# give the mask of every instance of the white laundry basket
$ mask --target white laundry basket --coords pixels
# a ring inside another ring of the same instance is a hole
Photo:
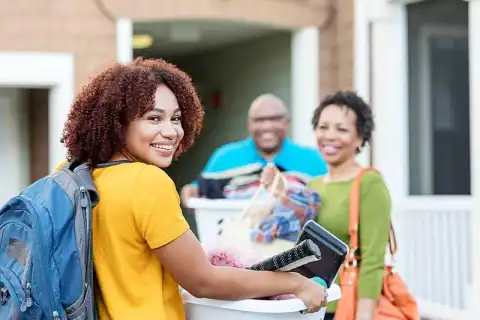
[[[219,230],[219,221],[222,219],[228,219],[242,212],[242,210],[248,206],[249,200],[212,199],[198,198],[191,198],[188,202],[188,207],[194,209],[198,235],[200,241],[205,244],[215,243],[216,238]]]
[[[252,200],[215,199],[191,198],[188,203],[189,207],[195,210],[195,216],[197,227],[198,238],[207,252],[213,250],[227,251],[235,255],[241,256],[243,261],[257,262],[294,247],[294,242],[280,239],[270,243],[251,242],[249,232],[244,228],[249,228],[249,223],[245,220],[238,225],[236,223],[225,226],[225,223],[231,222],[232,219],[237,218],[245,213],[245,209],[252,205]],[[219,230],[223,230],[223,235],[219,237]],[[220,223],[223,219],[224,224]]]
[[[183,291],[184,306],[187,317],[186,320],[283,320],[321,320],[325,317],[326,308],[322,308],[319,312],[304,315],[299,313],[306,308],[304,304],[300,299],[278,300],[244,300],[235,302],[206,299],[199,299],[194,297],[186,291]],[[328,291],[328,302],[338,300],[341,296],[340,288],[335,283]]]

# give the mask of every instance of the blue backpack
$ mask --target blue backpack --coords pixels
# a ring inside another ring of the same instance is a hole
[[[65,319],[86,320],[96,319],[96,313],[94,297],[94,275],[92,241],[92,208],[98,203],[99,199],[88,165],[73,162],[66,164],[58,171],[37,181],[25,189],[22,193],[8,201],[0,210],[0,319],[25,320]]]

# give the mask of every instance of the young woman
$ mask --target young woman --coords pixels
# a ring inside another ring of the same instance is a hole
[[[202,125],[203,110],[190,79],[186,74],[165,61],[137,59],[126,65],[115,63],[93,78],[77,96],[67,120],[62,139],[67,149],[68,159],[76,159],[87,162],[94,168],[93,177],[100,196],[100,202],[93,210],[94,263],[99,286],[98,301],[100,319],[152,319],[175,320],[185,319],[179,285],[198,297],[232,300],[262,297],[280,294],[292,293],[304,301],[309,312],[315,312],[325,304],[324,289],[313,281],[292,273],[256,272],[233,268],[215,267],[210,264],[200,244],[183,217],[174,183],[162,169],[168,167],[172,161],[191,146]]]
[[[349,244],[349,233],[348,235],[350,190],[354,178],[360,172],[361,168],[355,161],[355,157],[371,139],[374,123],[371,108],[355,92],[341,91],[325,98],[314,112],[312,124],[316,133],[317,145],[328,166],[328,173],[311,181],[309,187],[318,192],[322,198],[322,204],[319,211],[317,222],[345,242]],[[380,175],[374,172],[367,172],[362,178],[361,185],[359,235],[360,249],[358,253],[361,257],[358,286],[357,320],[372,320],[376,305],[381,292],[384,272],[385,253],[389,235],[391,202],[388,189]],[[265,183],[270,183],[274,174],[275,168],[270,167],[264,171],[262,178]],[[328,305],[326,319],[333,319],[337,304],[333,303]]]

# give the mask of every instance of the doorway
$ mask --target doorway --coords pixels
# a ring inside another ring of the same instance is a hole
[[[49,170],[49,142],[48,135],[49,125],[48,121],[49,89],[5,88],[0,88],[0,144],[2,148],[2,154],[0,154],[0,174],[8,183],[0,183],[0,204],[4,202],[38,179],[48,174]]]
[[[192,148],[167,170],[179,189],[184,185],[193,181],[202,170],[214,150],[224,144],[246,138],[248,134],[246,126],[247,114],[250,104],[258,95],[269,92],[278,95],[290,106],[291,72],[291,31],[260,25],[222,21],[161,21],[134,23],[134,57],[142,56],[148,58],[162,58],[177,65],[191,76],[206,112],[203,130]],[[147,47],[140,46],[135,49],[135,39],[143,39],[151,37]]]

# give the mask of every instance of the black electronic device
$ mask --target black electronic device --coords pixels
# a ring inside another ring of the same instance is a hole
[[[349,249],[347,244],[339,239],[327,230],[311,219],[304,225],[297,241],[298,245],[306,240],[310,240],[317,245],[321,253],[321,260],[311,262],[303,267],[308,270],[308,277],[311,278],[315,276],[319,277],[325,281],[328,287],[333,283],[339,271],[347,256]]]
[[[308,268],[305,267],[311,263],[321,260],[322,255],[317,245],[311,240],[307,239],[296,245],[292,248],[285,251],[274,256],[264,260],[249,267],[246,269],[260,271],[274,271],[297,272],[311,279]]]

